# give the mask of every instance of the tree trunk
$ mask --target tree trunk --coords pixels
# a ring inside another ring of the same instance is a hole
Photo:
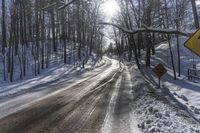
[[[137,67],[138,67],[139,70],[140,68],[140,62],[139,62],[137,50],[135,42],[134,37],[132,34],[130,37],[130,42],[128,42],[133,44],[131,44],[134,55]]]
[[[7,45],[7,38],[6,34],[7,30],[6,32],[5,16],[5,0],[2,0],[2,47],[3,61],[3,67],[4,71],[3,69],[4,73],[3,71],[4,75],[4,80],[6,80],[6,60],[5,62],[6,56],[5,49]]]
[[[192,7],[194,19],[196,29],[200,28],[199,27],[199,22],[198,15],[197,11],[196,4],[195,0],[191,0]]]
[[[178,61],[178,75],[180,78],[181,74],[181,65],[180,52],[180,46],[179,39],[179,35],[176,35],[177,41],[177,47]]]
[[[51,13],[51,17],[52,31],[52,35],[53,39],[52,37],[53,41],[52,39],[53,43],[54,52],[57,52],[56,40],[55,31],[55,21],[54,10],[52,10]]]
[[[150,35],[150,33],[147,33],[146,38],[147,42],[146,46],[147,44],[146,49],[146,67],[150,67],[151,63],[151,50],[152,46],[151,42],[150,38],[151,40]]]
[[[45,43],[44,45],[45,41],[45,23],[44,10],[41,14],[40,12],[41,27],[41,36],[42,46],[41,61],[42,64],[41,65],[42,69],[44,69],[45,55]]]
[[[168,34],[167,38],[168,37],[169,48],[170,52],[171,61],[174,75],[174,79],[176,80],[177,79],[176,75],[176,71],[174,62],[174,58],[171,45],[170,36]]]

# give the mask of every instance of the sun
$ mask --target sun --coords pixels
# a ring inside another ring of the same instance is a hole
[[[197,0],[196,3],[198,5],[200,5],[200,0]]]
[[[119,11],[119,6],[117,2],[114,0],[106,0],[104,4],[103,5],[103,13],[108,17],[112,17],[117,14],[118,9]]]

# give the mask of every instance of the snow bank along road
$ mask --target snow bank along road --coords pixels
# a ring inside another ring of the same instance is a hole
[[[34,91],[17,96],[14,96],[0,103],[0,132],[5,133],[34,133],[38,132],[67,133],[81,132],[82,133],[115,132],[121,132],[125,133],[136,132],[136,133],[140,132],[135,121],[129,102],[132,99],[131,94],[132,87],[130,75],[126,68],[122,71],[118,70],[119,66],[117,61],[106,58],[106,64],[90,72],[85,73],[77,78],[75,77],[71,80],[65,81],[63,78],[62,82],[57,81],[53,83],[44,86],[42,85],[38,87],[37,91]]]

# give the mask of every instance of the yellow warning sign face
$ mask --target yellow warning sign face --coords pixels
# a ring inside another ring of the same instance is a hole
[[[187,48],[194,53],[199,56],[200,56],[200,29],[199,29],[184,43],[186,44],[184,44],[186,48]]]

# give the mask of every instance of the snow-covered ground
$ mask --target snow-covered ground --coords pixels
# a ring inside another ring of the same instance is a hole
[[[169,95],[170,95],[177,100],[177,101],[183,109],[187,110],[187,112],[192,115],[191,116],[195,118],[200,122],[200,82],[199,80],[193,81],[189,81],[187,77],[188,68],[191,68],[193,63],[197,64],[197,69],[200,69],[200,58],[192,53],[187,49],[184,47],[184,43],[187,39],[182,37],[180,39],[180,44],[181,64],[181,73],[182,73],[181,77],[178,77],[178,80],[174,80],[173,77],[173,72],[172,70],[170,56],[169,51],[169,47],[167,43],[161,43],[156,49],[156,54],[152,59],[152,64],[151,68],[144,68],[144,73],[146,76],[154,85],[158,83],[158,79],[152,71],[152,68],[158,64],[158,63],[162,63],[166,68],[168,70],[167,74],[162,77],[161,80],[162,85],[162,89],[168,91],[169,89]],[[172,39],[172,47],[174,56],[174,60],[176,65],[176,71],[178,71],[177,68],[177,60],[178,62],[177,56],[177,52],[176,39]]]
[[[196,133],[200,133],[200,126],[199,122],[198,122],[191,117],[191,116],[177,101],[167,90],[163,89],[159,89],[141,75],[140,71],[135,68],[137,67],[130,64],[128,65],[132,76],[133,87],[132,92],[134,98],[131,105],[134,111],[137,118],[138,127],[144,132],[147,133]]]
[[[70,65],[68,64],[64,64],[62,60],[58,61],[54,61],[50,62],[49,68],[41,71],[41,74],[35,77],[29,75],[22,80],[14,81],[16,82],[10,83],[9,81],[5,81],[1,80],[0,83],[0,101],[1,101],[10,96],[26,92],[30,91],[30,89],[34,89],[35,86],[35,89],[37,85],[39,85],[53,82],[54,81],[62,79],[63,76],[68,75],[73,75],[73,73],[79,72],[83,72],[100,66],[104,64],[105,62],[105,60],[103,60],[99,59],[96,55],[92,55],[94,56],[91,56],[87,63],[86,65],[85,63],[85,69],[80,68],[82,67],[81,63],[83,62],[77,62]]]

